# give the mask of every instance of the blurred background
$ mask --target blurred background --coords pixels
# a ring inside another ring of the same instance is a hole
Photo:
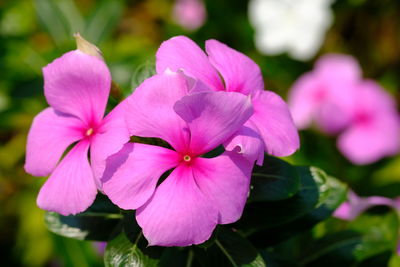
[[[205,40],[214,38],[247,55],[259,64],[262,70],[267,89],[275,91],[285,99],[294,81],[304,73],[311,70],[315,61],[323,54],[334,52],[352,55],[360,62],[364,76],[376,80],[399,102],[400,96],[400,0],[347,0],[327,1],[319,22],[324,25],[318,34],[320,42],[302,54],[287,53],[276,43],[271,53],[255,43],[260,26],[249,10],[249,2],[242,0],[176,0],[118,0],[112,1],[76,0],[0,0],[0,250],[2,266],[102,266],[101,251],[91,243],[63,238],[50,233],[44,226],[43,213],[36,205],[36,196],[45,179],[30,176],[23,171],[26,136],[34,116],[47,106],[43,93],[42,67],[69,50],[76,49],[73,33],[80,32],[83,37],[100,48],[111,71],[114,81],[120,85],[120,90],[112,91],[110,107],[118,102],[146,77],[150,75],[154,66],[155,52],[162,41],[176,35],[187,35],[203,47]],[[288,159],[291,163],[317,166],[348,184],[360,196],[378,195],[393,198],[400,195],[400,156],[385,158],[373,164],[362,166],[353,165],[338,152],[334,137],[328,136],[314,129],[301,132],[301,149]],[[302,42],[301,35],[291,40]],[[307,32],[307,24],[302,29]]]

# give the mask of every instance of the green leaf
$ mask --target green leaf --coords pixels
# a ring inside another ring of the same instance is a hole
[[[395,212],[391,212],[385,215],[377,215],[365,214],[358,217],[355,221],[350,223],[347,230],[330,234],[311,243],[302,253],[298,261],[301,266],[321,266],[328,262],[330,263],[330,266],[349,266],[356,263],[360,266],[386,266],[392,253],[396,248],[398,237],[398,229],[399,223]]]
[[[142,249],[139,248],[138,243],[139,239],[142,238],[140,234],[135,242],[131,242],[124,233],[122,233],[107,244],[104,256],[104,262],[106,267],[128,266],[133,267],[154,267],[158,266],[159,261],[159,257],[154,257],[150,254],[145,254]],[[150,248],[146,250],[152,250]]]
[[[94,44],[98,44],[106,37],[110,34],[117,24],[122,14],[123,4],[121,0],[117,0],[113,1],[100,1],[96,9],[89,20],[86,27],[85,32],[85,38],[89,40]]]
[[[117,208],[109,201],[107,197],[99,193],[96,200],[88,210],[80,214],[68,216],[64,216],[54,212],[46,212],[45,217],[45,223],[48,229],[54,233],[66,237],[82,240],[107,241],[111,239],[114,235],[122,230],[122,216]]]
[[[266,265],[263,259],[256,249],[252,245],[252,244],[238,233],[226,228],[221,227],[218,229],[217,238],[213,245],[205,249],[199,247],[195,247],[195,258],[201,265],[209,267],[213,266],[256,267],[265,267]]]
[[[275,157],[267,156],[264,161],[264,166],[256,166],[253,171],[249,201],[255,202],[258,201],[276,201],[289,198],[295,195],[298,191],[300,187],[300,180],[299,175],[295,167],[284,161]]]
[[[328,218],[341,203],[345,200],[347,192],[347,187],[335,178],[327,176],[324,172],[317,168],[313,167],[296,167],[300,176],[301,184],[299,192],[293,198],[275,202],[251,203],[246,207],[241,220],[237,224],[238,229],[244,232],[254,244],[261,246],[267,246],[275,244],[300,232],[310,229],[319,222]]]

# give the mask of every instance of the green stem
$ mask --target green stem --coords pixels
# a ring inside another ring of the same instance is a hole
[[[193,250],[191,249],[190,248],[188,255],[186,266],[187,267],[191,267],[192,265],[193,260],[194,256]]]
[[[220,240],[215,240],[215,242],[217,245],[225,255],[231,263],[233,267],[239,267],[235,262],[233,259],[225,249],[219,241]]]

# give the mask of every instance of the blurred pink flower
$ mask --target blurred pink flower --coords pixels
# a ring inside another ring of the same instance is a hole
[[[337,145],[341,152],[354,164],[368,164],[376,161],[383,157],[393,155],[400,151],[400,121],[395,102],[389,94],[375,82],[362,79],[359,65],[351,56],[330,54],[323,57],[316,63],[315,69],[299,78],[293,86],[289,94],[289,106],[296,125],[300,130],[309,127],[313,121],[325,132],[331,134],[339,134]]]
[[[183,27],[188,30],[195,30],[199,28],[203,25],[205,21],[207,16],[205,6],[203,0],[176,0],[173,10],[173,15],[174,19],[177,23]]]
[[[168,72],[156,75],[143,82],[127,100],[126,121],[131,135],[145,137],[160,138],[167,142],[173,149],[137,143],[129,143],[119,152],[108,159],[106,172],[102,180],[104,191],[115,204],[124,209],[136,209],[136,219],[150,245],[171,246],[185,246],[202,243],[209,238],[217,224],[225,224],[234,222],[240,218],[248,195],[252,164],[237,153],[228,151],[214,158],[204,158],[200,156],[216,148],[240,128],[253,112],[250,98],[235,92],[215,92],[209,91],[188,95],[189,87],[187,77],[180,73]],[[157,186],[160,177],[169,170],[173,171]]]
[[[111,79],[109,71],[106,65],[102,60],[75,50],[65,54],[43,68],[45,96],[50,106],[37,115],[34,119],[28,135],[25,168],[26,172],[36,176],[50,176],[40,190],[37,200],[38,206],[43,209],[57,212],[63,215],[75,214],[83,211],[91,205],[97,193],[97,186],[100,187],[99,178],[104,169],[106,157],[118,151],[129,138],[123,118],[122,108],[118,108],[114,110],[103,119],[111,84]],[[77,142],[61,161],[62,154],[75,142]],[[92,169],[88,159],[88,152],[90,146]]]
[[[251,97],[254,113],[246,123],[238,131],[233,137],[224,144],[227,150],[233,150],[239,147],[241,152],[251,160],[257,160],[258,164],[263,164],[264,150],[268,153],[275,156],[289,156],[299,148],[299,137],[286,103],[276,94],[270,91],[265,91],[261,70],[255,62],[245,55],[215,40],[207,40],[205,47],[206,53],[190,39],[184,36],[176,36],[162,43],[156,55],[156,67],[157,73],[162,73],[169,68],[175,71],[181,71],[196,80],[197,91],[208,90],[216,91],[237,92]]]
[[[379,196],[364,197],[360,197],[352,191],[349,191],[348,196],[348,200],[339,206],[339,208],[334,212],[333,216],[341,219],[351,221],[370,208],[378,205],[382,205],[394,208],[398,210],[399,207],[395,204],[400,200],[400,198],[396,199],[391,199]]]
[[[333,215],[335,217],[343,220],[350,221],[354,220],[361,214],[370,208],[374,206],[381,206],[381,205],[390,207],[396,210],[400,215],[400,196],[394,199],[378,196],[364,197],[360,197],[352,191],[349,191],[348,196],[348,200],[340,205],[336,210]],[[400,242],[399,240],[396,252],[400,256]]]

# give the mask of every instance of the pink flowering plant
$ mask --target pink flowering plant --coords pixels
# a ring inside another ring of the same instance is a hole
[[[316,167],[293,165],[281,158],[292,155],[301,146],[295,122],[308,125],[312,119],[325,122],[324,111],[311,116],[329,92],[311,92],[312,111],[303,111],[307,114],[293,114],[295,123],[286,103],[278,94],[265,89],[261,71],[257,64],[247,56],[216,40],[206,40],[205,51],[189,38],[182,36],[174,37],[162,43],[156,54],[155,74],[143,80],[128,97],[116,105],[107,104],[111,87],[116,87],[106,64],[97,48],[77,35],[78,49],[66,53],[43,68],[45,96],[49,106],[35,117],[28,135],[25,168],[26,172],[34,176],[47,176],[37,198],[38,207],[46,211],[45,221],[49,230],[64,237],[86,240],[106,242],[104,261],[107,266],[320,266],[319,258],[305,248],[299,253],[282,254],[298,236],[302,236],[317,225],[330,224],[332,213],[339,214],[347,195],[347,186]],[[342,131],[350,119],[344,116],[328,125],[327,132]],[[356,243],[367,250],[357,256],[361,262],[375,253],[369,246],[369,241],[361,238]],[[342,81],[352,83],[354,77],[350,75]],[[320,240],[310,240],[310,248]],[[329,74],[320,74],[330,80]],[[365,103],[370,99],[366,92]],[[371,116],[380,113],[370,111]]]

